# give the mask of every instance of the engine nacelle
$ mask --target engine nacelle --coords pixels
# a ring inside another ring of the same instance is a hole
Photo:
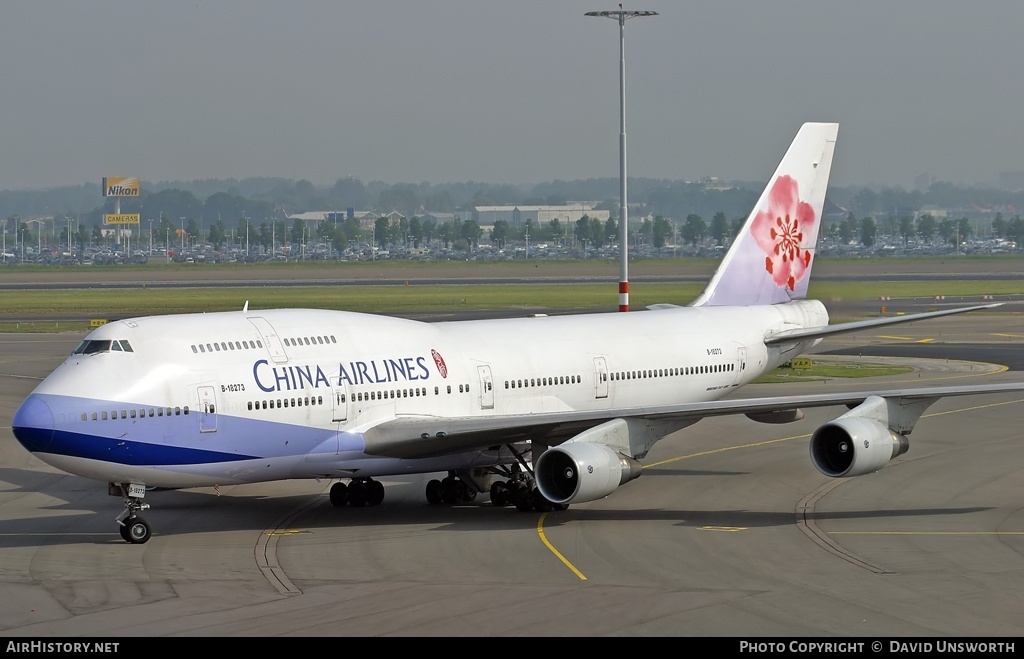
[[[818,428],[811,437],[810,450],[812,462],[819,471],[830,477],[850,477],[875,472],[896,457],[905,453],[909,447],[909,440],[903,435],[896,433],[880,422],[868,418],[843,416]]]
[[[541,494],[550,501],[557,504],[582,503],[596,500],[607,496],[621,485],[639,476],[642,468],[639,462],[603,445],[587,442],[572,442],[550,448],[540,455],[534,466],[534,475]]]

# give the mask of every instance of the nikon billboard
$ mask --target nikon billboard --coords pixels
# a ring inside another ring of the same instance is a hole
[[[138,177],[103,177],[103,197],[140,197],[140,186]]]

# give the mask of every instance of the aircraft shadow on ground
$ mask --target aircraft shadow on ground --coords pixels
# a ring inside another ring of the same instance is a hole
[[[537,530],[538,512],[519,512],[514,506],[494,507],[483,494],[471,502],[453,505],[432,505],[414,498],[409,486],[388,489],[389,494],[399,494],[379,506],[335,508],[320,485],[314,485],[308,494],[262,494],[256,486],[237,487],[220,496],[209,490],[154,490],[145,497],[152,507],[143,513],[154,529],[153,543],[163,536],[240,531],[272,533],[288,530],[312,531],[346,526],[363,527],[375,526],[432,525],[433,531],[484,532]],[[122,510],[120,499],[106,496],[103,484],[72,476],[8,469],[0,471],[0,480],[16,485],[16,491],[37,492],[53,503],[39,506],[36,514],[17,519],[0,519],[0,548],[52,545],[94,544],[122,544],[114,519]],[[709,510],[670,508],[608,509],[599,501],[545,514],[543,527],[553,528],[568,524],[594,522],[641,522],[660,521],[688,527],[730,527],[757,528],[791,526],[799,521],[795,510],[759,511],[741,509]],[[802,519],[817,521],[898,518],[971,514],[992,509],[988,507],[977,506],[952,508],[874,509],[870,510],[808,513]],[[680,474],[719,476],[724,473],[678,470]]]
[[[596,521],[608,522],[667,521],[681,526],[698,527],[763,528],[795,525],[798,520],[795,510],[781,511],[721,510],[651,509],[613,510],[591,508],[584,510],[572,510],[550,514],[545,521],[545,526],[550,527],[565,523]],[[814,522],[864,519],[908,518],[928,516],[962,515],[988,511],[991,507],[974,506],[958,508],[920,508],[897,510],[873,510],[830,512],[815,512],[804,514],[799,518]]]

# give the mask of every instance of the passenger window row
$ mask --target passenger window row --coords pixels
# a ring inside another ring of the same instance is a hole
[[[262,348],[263,346],[261,341],[251,341],[245,340],[243,341],[216,342],[201,344],[193,344],[191,347],[193,353],[210,353],[223,351],[248,350]]]
[[[213,342],[194,344],[190,347],[195,354],[227,351],[259,349],[264,348],[261,340],[252,341],[244,340],[242,341]],[[295,338],[287,338],[283,339],[286,346],[337,344],[335,336],[318,336]],[[84,352],[85,341],[75,352]],[[100,351],[94,348],[90,352]],[[131,351],[129,346],[126,350]],[[127,341],[121,343],[127,344]]]
[[[284,342],[286,346],[319,345],[330,344],[336,344],[337,342],[333,335],[329,336],[318,336],[294,338],[285,338]]]
[[[311,406],[316,405],[323,405],[323,396],[308,396],[304,397],[277,399],[273,399],[257,401],[248,401],[248,410],[260,410],[281,408]]]
[[[150,408],[112,410],[108,413],[106,410],[81,413],[81,421],[85,421],[90,420],[95,421],[100,420],[135,419],[178,416],[183,414],[187,416],[190,412],[188,405],[184,407]]]
[[[339,402],[343,403],[347,400],[351,402],[357,402],[394,399],[427,396],[429,390],[425,387],[419,388],[375,391],[355,392],[347,397],[346,394],[341,394]],[[470,389],[469,384],[458,384],[458,393],[469,393]],[[453,389],[452,385],[446,385],[446,394],[453,394]],[[440,387],[434,386],[434,396],[441,395]]]
[[[578,375],[549,377],[522,379],[506,380],[504,383],[505,389],[527,388],[541,386],[555,386],[569,384],[576,384],[582,382],[582,376]]]
[[[611,379],[616,381],[665,377],[683,376],[730,372],[735,371],[735,363],[717,364],[699,366],[679,367],[664,369],[651,369],[635,371],[624,371],[611,373]]]

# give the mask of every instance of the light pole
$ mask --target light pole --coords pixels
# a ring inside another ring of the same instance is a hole
[[[153,228],[152,230],[153,224],[154,219],[148,219],[150,225],[149,232],[149,240],[150,244],[149,255],[152,256],[153,252]]]
[[[615,19],[619,25],[620,60],[620,211],[621,259],[619,289],[619,311],[629,311],[628,292],[628,245],[627,212],[626,155],[625,111],[625,68],[624,45],[624,24],[627,19],[638,17],[655,16],[658,12],[650,11],[624,11],[620,2],[618,11],[608,11],[586,12],[586,16],[606,17]]]
[[[39,260],[41,256],[42,236],[45,230],[45,220],[37,219],[27,220],[25,224],[36,224],[37,230],[37,246],[36,259]]]

